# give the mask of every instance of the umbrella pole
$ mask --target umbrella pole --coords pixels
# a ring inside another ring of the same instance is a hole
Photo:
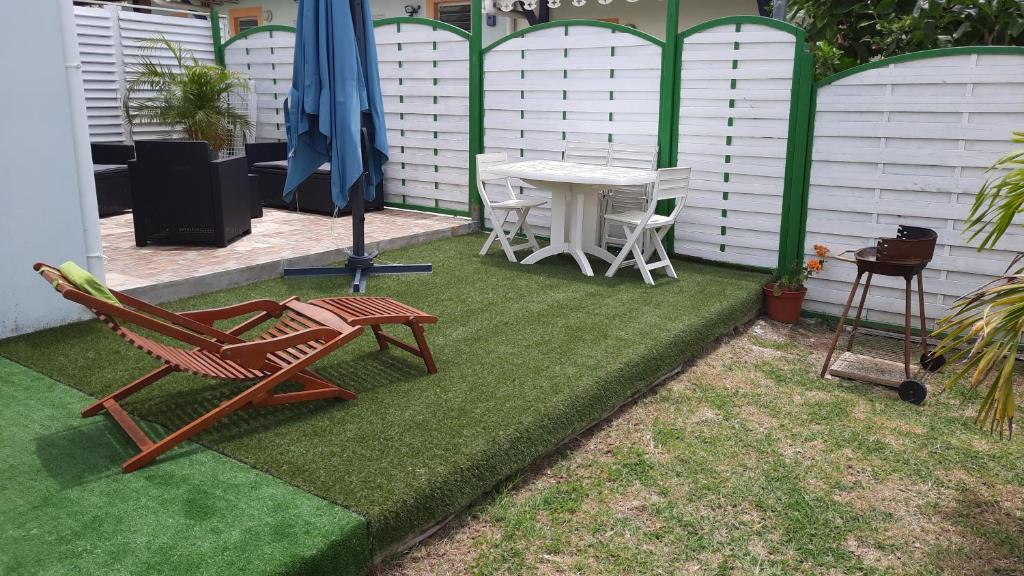
[[[368,157],[370,148],[367,125],[369,121],[365,113],[361,119],[362,129],[361,148],[364,170],[357,184],[350,193],[349,203],[351,207],[353,238],[352,250],[345,266],[341,267],[289,268],[284,269],[284,276],[352,276],[351,293],[365,293],[369,275],[385,274],[432,273],[432,264],[398,264],[378,265],[374,263],[374,256],[365,254],[365,189],[370,176],[365,167],[370,166]]]

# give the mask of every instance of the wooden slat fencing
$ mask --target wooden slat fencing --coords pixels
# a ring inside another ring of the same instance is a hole
[[[777,265],[789,141],[791,101],[794,93],[794,61],[803,46],[791,31],[753,23],[728,23],[683,35],[680,67],[678,144],[677,165],[692,167],[691,189],[675,228],[675,252],[710,260],[770,268]]]
[[[228,68],[247,74],[253,83],[256,101],[256,122],[255,137],[256,141],[274,141],[286,139],[283,105],[291,85],[295,37],[294,32],[274,30],[251,34],[233,42],[225,48],[225,63]]]
[[[813,244],[826,244],[835,252],[872,245],[879,237],[894,236],[899,223],[935,228],[939,235],[935,257],[925,272],[926,312],[929,318],[941,317],[958,297],[1002,273],[1016,252],[1024,251],[1024,234],[1018,229],[1007,234],[996,250],[980,253],[961,231],[975,195],[987,177],[986,168],[1012,149],[1011,130],[1024,128],[1024,55],[965,49],[920,54],[848,75],[818,88],[817,95],[805,249],[811,255]],[[807,309],[838,315],[855,275],[855,266],[832,260],[821,275],[810,281]],[[867,319],[880,322],[901,324],[903,308],[903,279],[875,277],[868,300]]]
[[[389,162],[385,165],[384,200],[394,205],[449,210],[469,214],[468,159],[469,135],[469,41],[451,30],[423,23],[395,22],[376,26],[375,32],[381,85],[390,150]]]

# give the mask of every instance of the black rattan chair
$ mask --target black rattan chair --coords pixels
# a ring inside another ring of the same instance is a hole
[[[331,215],[335,213],[335,205],[332,198],[330,186],[330,168],[326,165],[317,171],[298,187],[291,202],[285,202],[281,197],[287,175],[287,143],[283,142],[246,143],[246,153],[250,174],[256,176],[256,182],[264,206],[322,214]],[[384,209],[383,187],[379,185],[375,199],[364,206],[367,211]],[[346,215],[352,211],[347,204],[337,215]]]
[[[131,209],[131,188],[127,164],[135,155],[134,148],[131,144],[117,143],[91,143],[91,149],[98,208],[100,217],[106,217],[122,213]]]
[[[223,246],[251,231],[250,200],[246,159],[241,156],[215,160],[208,143],[200,141],[181,141],[155,140],[135,142],[137,158],[129,163],[136,244],[143,247],[150,242],[165,244],[190,244]]]

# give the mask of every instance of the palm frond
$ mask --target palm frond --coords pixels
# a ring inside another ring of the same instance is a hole
[[[230,144],[235,133],[241,133],[244,138],[251,137],[254,127],[248,116],[230,106],[228,100],[231,93],[248,93],[248,81],[243,75],[217,66],[200,63],[191,51],[161,36],[140,43],[140,55],[136,62],[128,66],[128,80],[122,101],[125,123],[131,127],[142,124],[163,126],[173,131],[179,130],[191,139],[207,141],[216,152]]]
[[[1002,435],[1005,430],[1012,437],[1016,401],[1013,384],[1014,369],[1024,329],[1024,268],[1017,267],[1024,255],[1019,255],[1008,265],[1006,274],[966,295],[953,306],[949,314],[937,322],[934,334],[943,338],[934,353],[947,355],[951,364],[963,360],[963,364],[950,380],[948,387],[969,378],[969,389],[989,386],[980,403],[976,419],[978,424]],[[998,160],[988,171],[998,173],[987,180],[977,195],[967,218],[965,232],[971,232],[970,240],[982,237],[978,250],[992,249],[1014,222],[1015,217],[1024,209],[1024,151],[1015,151]],[[1014,132],[1013,142],[1024,143],[1024,132]]]

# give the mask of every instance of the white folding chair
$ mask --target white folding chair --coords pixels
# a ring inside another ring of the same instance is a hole
[[[486,153],[476,155],[477,175],[477,185],[486,214],[490,217],[493,229],[480,251],[480,255],[486,255],[493,242],[497,239],[510,262],[518,262],[514,252],[530,248],[535,251],[540,247],[527,221],[530,209],[545,204],[545,199],[523,198],[515,192],[508,177],[494,174],[488,171],[489,166],[508,162],[507,153]],[[512,244],[520,230],[525,234],[527,242],[519,245]],[[509,231],[504,230],[509,218],[514,213],[516,217],[515,223]],[[487,183],[493,183],[492,187],[488,190]]]
[[[633,264],[639,269],[645,282],[650,285],[654,285],[651,270],[664,267],[669,277],[678,278],[662,241],[682,208],[689,187],[690,168],[660,168],[655,182],[648,196],[646,209],[613,213],[605,215],[605,220],[622,226],[627,235],[625,243],[606,273],[606,277],[613,277],[621,266]],[[676,205],[671,214],[667,216],[654,214],[659,200],[676,199]],[[660,259],[656,262],[646,261],[656,251]],[[626,257],[631,254],[633,258],[627,261]]]
[[[608,166],[654,170],[657,165],[658,145],[645,145],[613,143],[609,151]],[[645,210],[648,190],[649,186],[627,186],[610,189],[605,195],[601,207],[602,216],[610,213]],[[622,226],[602,220],[600,246],[607,250],[608,246],[623,246],[627,236]]]
[[[609,144],[606,142],[596,142],[566,141],[563,157],[563,161],[581,164],[602,165],[607,165],[609,156]]]

